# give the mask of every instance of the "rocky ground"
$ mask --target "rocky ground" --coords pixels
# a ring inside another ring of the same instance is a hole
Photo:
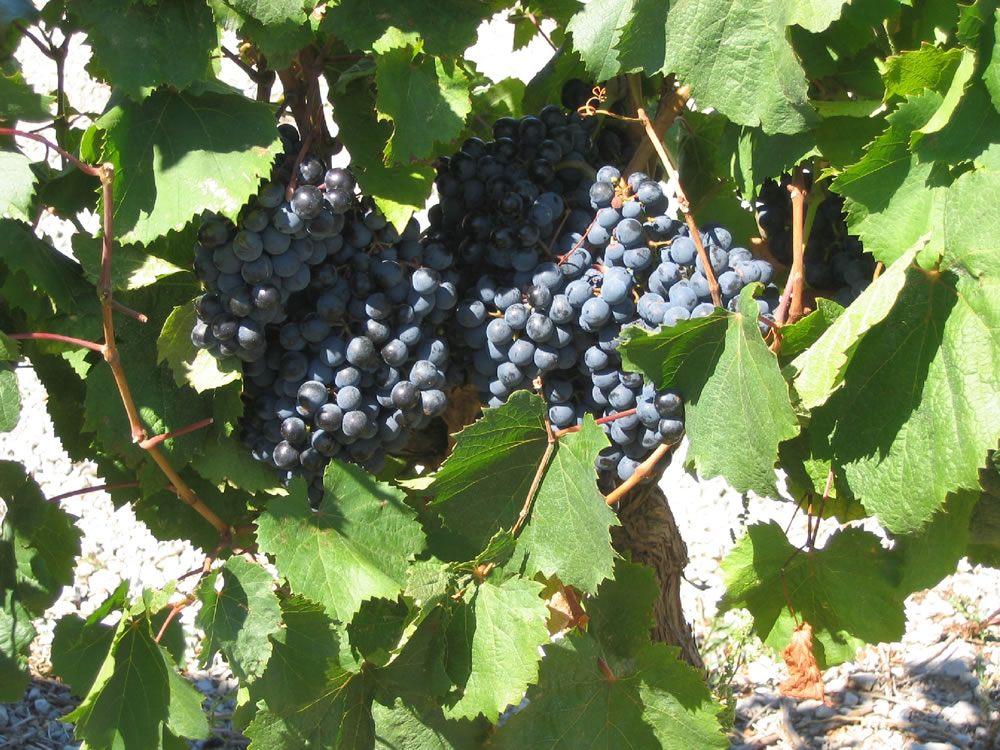
[[[793,523],[790,505],[754,499],[745,509],[743,498],[718,482],[697,482],[680,471],[677,459],[662,480],[692,558],[682,595],[717,690],[733,707],[732,743],[742,748],[966,748],[977,750],[1000,748],[1000,576],[1000,571],[963,566],[933,589],[907,600],[907,631],[901,642],[871,646],[859,652],[856,660],[825,672],[826,701],[796,701],[778,696],[777,685],[788,675],[783,663],[750,635],[747,616],[738,612],[717,616],[716,604],[722,591],[720,562],[746,523],[773,519],[790,526],[790,537],[801,539],[805,525]],[[36,626],[40,634],[32,649],[32,683],[20,703],[0,705],[0,750],[64,750],[80,747],[72,738],[72,727],[58,720],[78,703],[61,683],[49,678],[49,649],[55,620],[71,611],[86,616],[124,579],[135,593],[145,586],[157,588],[201,566],[205,554],[183,543],[158,543],[126,506],[116,511],[106,493],[97,492],[62,500],[62,507],[79,518],[83,548],[74,583]],[[52,435],[50,422],[41,406],[46,396],[29,368],[19,370],[25,414],[14,432],[0,435],[0,456],[24,462],[48,496],[100,482],[90,464],[72,464]],[[190,642],[188,677],[205,696],[204,708],[211,717],[215,736],[191,745],[195,748],[243,748],[247,741],[229,729],[228,719],[234,704],[236,681],[220,661],[199,669],[196,658],[198,635],[194,626],[195,606],[180,614]],[[88,54],[85,44],[75,44],[67,71],[67,90],[75,106],[97,112],[107,99],[108,91],[91,80],[84,69]],[[508,44],[500,26],[483,36],[482,62],[505,59],[506,68],[484,71],[499,78],[512,73],[528,78],[534,65],[530,53],[513,58],[491,53],[494,46]],[[18,51],[28,81],[47,88],[55,72],[35,49],[26,44]],[[65,246],[64,228],[46,219],[40,226],[59,246]],[[242,85],[238,72],[231,70],[234,85]],[[180,591],[191,585],[193,577],[181,581]]]

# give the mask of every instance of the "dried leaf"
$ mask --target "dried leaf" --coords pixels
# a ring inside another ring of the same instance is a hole
[[[812,649],[813,630],[809,622],[804,622],[793,632],[789,645],[782,651],[781,656],[785,661],[789,671],[789,678],[782,682],[779,687],[780,694],[794,698],[824,700],[824,682]]]

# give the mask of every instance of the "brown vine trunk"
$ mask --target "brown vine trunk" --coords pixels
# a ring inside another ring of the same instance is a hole
[[[680,600],[680,583],[684,568],[688,561],[686,546],[680,534],[664,493],[654,481],[646,485],[640,485],[626,495],[620,503],[618,513],[622,526],[611,528],[613,545],[619,553],[630,552],[632,560],[649,566],[655,570],[660,586],[660,595],[654,605],[655,625],[652,632],[653,640],[681,647],[681,658],[696,668],[703,669],[704,665],[700,656],[691,627],[685,619]]]

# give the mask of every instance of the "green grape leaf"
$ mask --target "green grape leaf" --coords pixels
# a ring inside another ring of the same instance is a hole
[[[788,385],[779,371],[776,357],[769,351],[760,334],[757,321],[759,308],[752,295],[758,285],[750,285],[741,292],[739,314],[716,312],[708,318],[683,323],[650,336],[635,327],[624,331],[623,362],[627,368],[642,370],[656,385],[678,388],[685,399],[685,424],[690,443],[689,459],[704,477],[722,475],[738,491],[752,490],[762,495],[777,496],[774,469],[779,443],[795,436],[799,428],[790,400]]]
[[[365,194],[373,197],[378,207],[390,223],[398,229],[403,229],[415,211],[422,210],[430,193],[435,174],[434,167],[411,165],[395,167],[371,167],[363,171],[358,170],[356,174],[359,185]]]
[[[915,533],[896,536],[893,542],[902,562],[903,576],[899,588],[903,595],[932,588],[944,578],[956,571],[958,561],[966,554],[970,533],[970,521],[981,491],[977,490],[963,490],[948,496],[947,502],[935,513],[924,527]]]
[[[390,166],[407,165],[414,161],[425,159],[432,155],[434,143],[449,142],[463,130],[466,117],[471,112],[470,81],[454,61],[424,56],[417,59],[409,47],[389,51],[377,57],[375,81],[378,92],[376,103],[379,119],[393,120],[393,132],[384,149],[385,163]]]
[[[396,696],[414,705],[422,705],[426,702],[439,701],[452,686],[452,681],[445,670],[446,641],[444,624],[446,620],[443,608],[430,605],[429,614],[417,627],[387,665],[371,671],[376,691],[376,699],[384,703],[391,703]]]
[[[111,595],[85,620],[75,615],[66,615],[59,619],[55,626],[51,656],[53,669],[63,682],[69,685],[74,695],[82,698],[89,693],[115,641],[116,628],[101,622],[113,610],[125,609],[129,582],[123,581]]]
[[[528,705],[510,718],[494,735],[491,745],[499,750],[518,748],[587,748],[613,750],[624,748],[723,748],[729,746],[715,715],[719,709],[697,672],[676,658],[677,649],[661,645],[647,645],[632,662],[615,663],[613,668],[606,663],[596,641],[587,635],[573,634],[546,647],[537,685],[528,689]]]
[[[35,236],[30,227],[22,222],[9,219],[0,219],[0,235],[5,239],[0,245],[0,258],[11,271],[22,271],[28,279],[32,288],[50,298],[57,310],[67,314],[99,321],[100,310],[94,287],[85,280],[79,265],[56,250],[51,245]]]
[[[962,50],[955,48],[946,50],[934,45],[924,43],[918,50],[908,51],[888,57],[885,61],[885,71],[883,76],[887,99],[894,97],[904,97],[921,94],[926,88],[943,94],[945,85],[951,81],[962,57]]]
[[[359,185],[366,195],[372,196],[389,221],[398,228],[402,227],[414,212],[423,208],[431,189],[435,173],[433,168],[427,165],[410,164],[387,168],[383,163],[383,154],[393,130],[391,123],[377,119],[374,99],[362,90],[352,86],[349,92],[331,87],[329,98],[334,107],[334,117],[340,129],[338,134],[351,154],[353,166]]]
[[[300,24],[306,20],[302,0],[230,0],[232,7],[241,14],[252,18],[265,25],[279,24],[289,20]]]
[[[1000,277],[994,269],[995,243],[980,212],[991,190],[1000,189],[1000,171],[980,170],[965,173],[950,187],[945,212],[945,253],[938,268],[930,272],[910,265],[902,271],[905,283],[887,316],[869,329],[853,350],[843,376],[843,385],[820,407],[814,409],[811,432],[843,470],[849,487],[892,533],[905,533],[919,529],[937,510],[950,492],[978,488],[978,471],[988,450],[997,447],[1000,436]],[[948,461],[940,460],[941,446],[947,446]]]
[[[266,5],[267,0],[239,0],[241,8],[246,14],[233,10],[237,3],[227,4],[219,0],[210,0],[217,19],[227,28],[232,27],[238,31],[240,38],[252,43],[266,59],[268,68],[272,70],[281,70],[291,66],[299,51],[311,44],[315,38],[312,26],[304,14],[300,2],[298,12],[288,7],[285,17],[277,19],[285,4],[285,0],[278,0],[278,4]],[[253,12],[276,19],[270,23],[262,23],[252,16]]]
[[[279,143],[270,106],[236,94],[211,90],[199,94],[159,89],[140,103],[125,101],[112,108],[97,121],[97,127],[104,132],[104,158],[114,164],[114,217],[116,236],[121,242],[146,244],[169,231],[182,229],[192,217],[205,211],[218,212],[234,219],[247,198],[257,190],[261,177],[268,176]]]
[[[81,531],[73,525],[74,518],[55,504],[47,502],[37,484],[21,465],[10,461],[0,461],[0,490],[7,506],[0,538],[0,560],[7,560],[13,567],[4,573],[12,575],[12,580],[6,582],[0,577],[0,586],[10,585],[19,601],[35,616],[39,616],[58,599],[63,587],[73,583],[74,557],[80,554]]]
[[[943,188],[935,186],[932,163],[923,163],[910,150],[911,133],[929,120],[941,103],[941,95],[929,91],[917,97],[910,97],[888,116],[889,128],[869,146],[862,160],[843,171],[830,185],[832,191],[844,196],[850,233],[859,235],[866,249],[887,266],[934,228],[940,226],[944,200]]]
[[[766,644],[779,651],[786,646],[791,633],[787,622],[778,622],[784,611],[794,629],[795,620],[787,610],[786,595],[796,611],[798,620],[810,622],[817,638],[816,656],[821,668],[834,665],[842,658],[852,658],[857,638],[868,642],[893,641],[900,638],[905,628],[903,596],[898,589],[901,571],[897,553],[883,549],[876,535],[856,528],[846,528],[835,533],[822,548],[797,553],[776,522],[752,525],[722,563],[726,587],[720,610],[746,607],[753,614],[755,630]]]
[[[496,586],[488,580],[477,586],[468,601],[460,604],[448,629],[448,672],[459,686],[459,698],[444,710],[448,718],[474,718],[480,713],[494,723],[507,705],[518,703],[528,685],[537,679],[539,658],[538,647],[550,640],[545,624],[548,613],[545,603],[539,596],[543,588],[541,584],[523,579],[511,578]]]
[[[36,635],[36,631],[31,622],[31,617],[11,591],[0,588],[0,702],[11,703],[20,701],[29,682],[28,665],[29,648]],[[3,551],[0,547],[0,562],[4,561]]]
[[[65,718],[76,723],[76,737],[95,747],[116,745],[125,749],[148,750],[161,747],[163,727],[183,729],[187,737],[204,738],[208,736],[208,726],[201,709],[201,697],[194,687],[174,674],[174,666],[167,652],[154,641],[147,621],[141,617],[134,620],[123,620],[118,629],[118,637],[83,703]]]
[[[783,173],[789,172],[798,164],[817,152],[814,133],[809,132],[792,135],[780,134],[767,134],[759,128],[742,127],[739,131],[732,157],[733,169],[736,184],[745,196],[754,196],[758,194],[758,189],[766,179],[779,177]],[[707,132],[703,148],[718,148],[718,137],[712,139],[712,134]],[[713,166],[708,166],[706,177],[713,175],[717,170]],[[714,195],[718,187],[710,183],[709,188]],[[737,203],[730,198],[730,202]]]
[[[650,632],[655,625],[654,602],[660,595],[659,583],[654,570],[647,566],[618,559],[615,563],[614,578],[601,583],[596,596],[585,600],[586,611],[589,618],[588,630],[599,642],[605,651],[623,658],[631,658],[650,643]]]
[[[790,325],[783,326],[781,330],[781,349],[780,353],[783,358],[795,356],[808,349],[844,312],[844,308],[834,301],[821,297],[816,300],[817,305],[816,309],[803,318]]]
[[[288,579],[292,590],[320,603],[338,620],[349,621],[365,599],[376,597],[395,598],[406,584],[407,562],[424,547],[424,536],[413,512],[403,503],[404,493],[378,481],[358,466],[333,460],[328,466],[324,478],[325,493],[317,513],[311,510],[302,483],[294,483],[289,497],[271,499],[258,522],[258,539],[261,550],[276,557],[278,567]]]
[[[241,372],[239,365],[217,359],[206,350],[196,348],[191,341],[191,331],[198,319],[192,303],[175,306],[165,321],[156,342],[157,363],[166,363],[173,375],[174,381],[179,388],[187,384],[200,394],[240,380]]]
[[[215,571],[205,578],[196,592],[203,605],[196,618],[196,623],[205,633],[205,641],[202,647],[201,664],[206,666],[216,652],[222,651],[234,673],[241,681],[248,682],[260,676],[271,654],[270,635],[276,632],[281,621],[281,614],[277,598],[273,592],[274,579],[264,568],[238,557],[228,559],[220,571]],[[222,579],[221,589],[217,590],[216,584],[220,574]]]
[[[0,151],[0,174],[3,174],[3,179],[0,183],[0,216],[11,217],[28,222],[32,221],[32,201],[36,188],[37,178],[31,168],[31,160],[19,152]]]
[[[921,163],[935,161],[957,164],[977,158],[990,147],[1000,126],[1000,115],[993,105],[986,87],[981,82],[975,82],[968,89],[958,104],[948,123],[930,136],[922,136],[917,140],[911,139],[912,147]]]
[[[335,665],[339,649],[338,641],[332,629],[330,620],[319,605],[300,597],[292,597],[280,603],[284,627],[270,636],[271,654],[264,672],[250,687],[253,700],[263,699],[271,710],[282,713],[309,702],[320,693],[325,682],[327,670]]]
[[[20,70],[16,69],[12,71],[0,70],[0,120],[5,120],[12,123],[18,120],[31,121],[46,121],[51,119],[50,106],[56,99],[51,96],[38,94],[26,83]]]
[[[517,553],[523,555],[525,570],[529,575],[539,572],[547,576],[558,575],[562,582],[588,593],[594,592],[602,580],[612,575],[615,553],[611,545],[609,527],[620,525],[617,517],[597,489],[594,462],[599,452],[610,444],[602,430],[588,414],[580,431],[560,438],[541,482],[527,523],[517,541]],[[573,544],[567,544],[566,539],[573,539]]]
[[[498,530],[512,527],[523,505],[547,444],[544,422],[545,408],[542,399],[526,391],[516,391],[502,407],[483,409],[483,417],[457,434],[456,448],[435,475],[425,494],[436,496],[433,504],[449,528],[467,540],[470,550],[466,559],[473,557],[484,547]]]
[[[812,408],[823,403],[842,381],[841,372],[848,359],[848,353],[865,332],[888,315],[903,287],[906,279],[906,270],[913,261],[919,248],[914,246],[894,263],[854,301],[814,343],[790,364],[795,390],[804,408]]]
[[[326,8],[321,30],[334,33],[353,49],[366,51],[391,28],[418,33],[423,41],[424,51],[431,55],[446,57],[461,56],[465,50],[476,42],[479,24],[493,15],[494,9],[489,3],[471,3],[459,0],[382,0],[376,5],[364,0],[341,0],[340,4]]]
[[[597,0],[587,3],[569,22],[566,30],[573,36],[573,47],[580,55],[594,81],[603,82],[616,76],[621,68],[617,46],[622,36],[622,27],[629,22],[633,14],[632,2],[622,2],[618,0]],[[635,19],[632,25],[639,23],[639,19]]]
[[[128,245],[114,247],[111,277],[111,288],[116,291],[137,289],[153,284],[160,278],[179,273],[189,273],[188,269],[182,268],[143,250],[140,246]],[[96,287],[101,275],[102,240],[77,234],[73,238],[73,253],[80,263],[85,277]]]
[[[205,3],[198,0],[179,0],[166,4],[129,3],[124,5],[116,0],[93,0],[73,6],[74,16],[79,19],[94,54],[86,69],[95,77],[110,82],[134,99],[141,99],[163,83],[181,91],[200,79],[211,77],[212,58],[218,46],[216,27],[211,11]]]
[[[795,15],[796,5],[773,0],[679,0],[672,5],[668,16],[664,72],[675,72],[681,81],[691,86],[693,96],[701,106],[713,107],[740,125],[761,126],[766,133],[797,133],[816,124],[817,118],[808,102],[806,77],[786,36],[786,26],[800,22]]]
[[[21,401],[16,374],[6,365],[0,363],[0,432],[8,432],[14,429],[20,419]]]
[[[989,92],[992,102],[995,108],[1000,112],[1000,13],[997,13],[993,29],[993,45],[990,56],[990,61],[984,70],[982,76],[985,84]]]
[[[409,750],[461,750],[465,748],[480,747],[487,737],[491,726],[485,721],[473,722],[464,720],[454,721],[445,719],[442,710],[435,706],[427,706],[422,710],[397,699],[386,705],[373,703],[372,711],[375,727],[375,750],[396,750],[402,748]]]
[[[251,740],[251,746],[279,750],[297,750],[301,748],[320,747],[335,750],[351,750],[355,748],[372,747],[374,742],[374,726],[372,718],[369,680],[366,676],[345,671],[333,665],[327,673],[325,682],[308,703],[279,713],[268,709],[260,710],[244,732]]]
[[[0,330],[0,362],[16,361],[20,359],[20,346],[17,340],[11,339]]]
[[[926,135],[940,131],[950,120],[964,94],[966,87],[974,72],[976,64],[976,55],[970,50],[962,50],[962,55],[947,90],[943,94],[938,107],[929,120],[918,129],[918,133]],[[918,137],[915,132],[914,139]]]
[[[376,666],[384,666],[389,660],[392,653],[397,650],[403,637],[410,609],[401,600],[390,600],[382,598],[375,598],[363,601],[357,614],[346,627],[353,655]]]
[[[284,493],[273,467],[253,459],[246,447],[236,434],[227,435],[217,434],[208,437],[202,447],[201,454],[193,466],[200,476],[212,483],[219,490],[230,487],[252,493],[263,492],[271,495]],[[218,419],[215,426],[218,430]]]
[[[619,52],[619,61],[624,72],[644,72],[651,75],[664,67],[666,56],[666,21],[669,5],[658,0],[634,0],[631,19],[621,30],[621,37],[617,44]]]

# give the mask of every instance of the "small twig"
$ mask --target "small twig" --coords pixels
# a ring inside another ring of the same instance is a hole
[[[6,334],[9,338],[17,340],[53,340],[71,344],[93,350],[103,354],[105,351],[105,346],[97,343],[77,338],[54,333],[38,332],[30,333],[18,333]]]
[[[164,441],[205,427],[213,423],[214,418],[208,418],[174,431],[153,436],[138,443],[139,446],[145,450]]]
[[[556,437],[552,430],[550,421],[546,416],[545,423],[547,438],[547,445],[530,487],[525,501],[511,532],[512,536],[517,536],[530,511],[532,504],[557,442]]]
[[[670,451],[672,446],[665,444],[660,444],[646,460],[636,468],[632,476],[605,497],[607,505],[613,505],[617,502],[629,491],[645,478],[654,472],[657,464]]]
[[[148,322],[148,317],[144,314],[133,310],[127,307],[116,300],[113,299],[109,301],[112,308],[141,322],[144,323]]]
[[[673,75],[664,84],[666,92],[661,98],[656,116],[653,121],[653,128],[656,133],[665,133],[684,109],[690,96],[690,89],[686,85],[677,89],[673,89]],[[637,147],[635,152],[626,169],[625,174],[627,175],[644,168],[651,155],[653,145],[644,139]]]
[[[259,85],[263,81],[263,76],[254,68],[243,61],[238,54],[230,50],[225,46],[221,44],[220,48],[224,56],[239,67],[251,80],[254,83]]]
[[[542,28],[534,13],[529,12],[525,14],[535,27],[538,32],[555,52],[559,53],[559,48],[554,43],[550,37]]]
[[[41,143],[47,147],[54,150],[72,163],[80,170],[89,175],[99,177],[101,176],[101,168],[90,166],[82,162],[70,153],[53,143],[43,136],[37,134],[10,128],[0,128],[0,135],[19,136]]]
[[[82,488],[47,498],[47,502],[57,502],[67,498],[77,496],[94,492],[140,486],[140,482],[135,481],[112,483],[96,486]]]
[[[54,59],[54,55],[50,46],[45,44],[38,39],[26,28],[19,21],[15,21],[11,24],[34,44],[44,55],[50,59]]]

